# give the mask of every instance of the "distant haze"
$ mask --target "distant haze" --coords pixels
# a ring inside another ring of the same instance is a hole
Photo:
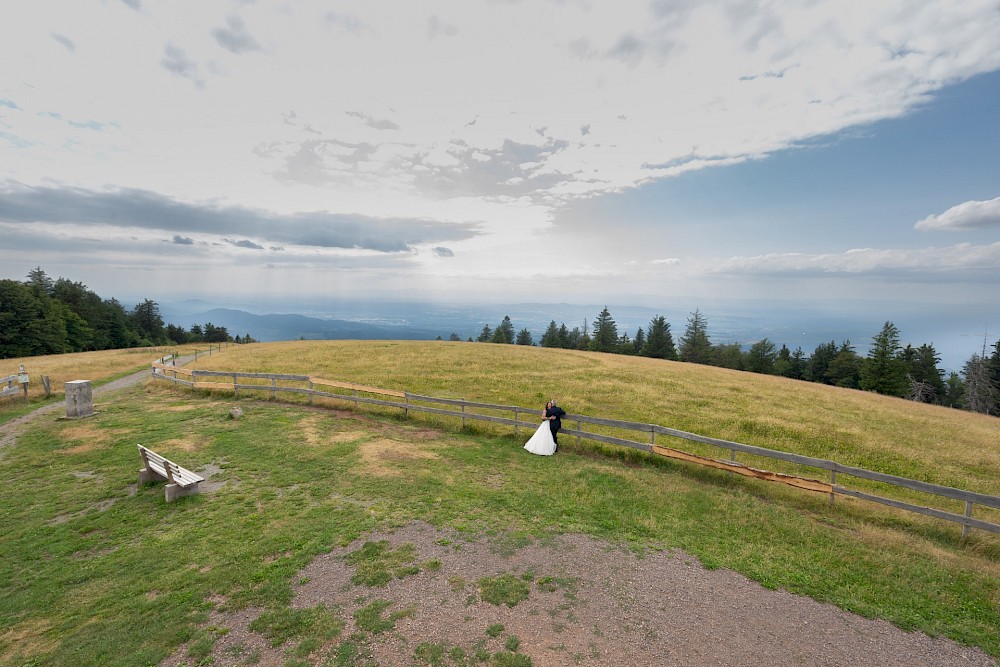
[[[407,302],[301,302],[281,304],[248,303],[221,304],[198,300],[160,305],[165,321],[183,326],[210,323],[227,328],[232,336],[248,334],[261,341],[297,339],[432,339],[457,333],[463,341],[478,336],[485,324],[494,329],[508,314],[516,331],[529,328],[537,345],[551,320],[570,328],[591,326],[605,304],[503,304],[481,305]],[[654,316],[665,315],[676,343],[683,334],[691,311],[698,308],[708,321],[710,338],[713,343],[740,343],[746,346],[766,337],[779,348],[783,344],[793,351],[800,346],[808,356],[822,343],[850,341],[862,357],[886,320],[890,320],[900,329],[902,345],[933,344],[942,358],[941,368],[957,372],[971,355],[982,351],[984,324],[973,318],[962,320],[959,307],[947,321],[930,320],[920,309],[903,309],[884,304],[891,317],[879,312],[859,313],[849,304],[842,304],[840,312],[810,309],[808,304],[749,302],[708,302],[698,305],[662,309],[607,304],[621,334],[627,333],[632,340],[640,327],[645,330]],[[1000,331],[989,336],[989,346],[1000,337]]]

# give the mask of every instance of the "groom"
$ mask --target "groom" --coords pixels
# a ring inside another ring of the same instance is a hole
[[[554,441],[556,445],[556,451],[558,448],[558,443],[557,434],[561,427],[561,417],[567,414],[562,408],[558,407],[554,398],[551,402],[551,408],[547,410],[547,417],[549,421],[550,430]]]

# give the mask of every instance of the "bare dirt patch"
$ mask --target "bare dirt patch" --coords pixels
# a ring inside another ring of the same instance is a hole
[[[729,570],[705,570],[696,560],[679,551],[649,553],[641,558],[625,548],[580,535],[564,535],[545,540],[522,540],[509,535],[473,540],[417,522],[394,532],[376,533],[317,558],[297,575],[293,607],[337,609],[345,625],[341,637],[364,637],[363,651],[379,666],[424,665],[415,652],[420,644],[433,643],[471,657],[477,652],[499,653],[513,646],[534,665],[650,665],[793,666],[804,665],[991,667],[996,663],[982,651],[918,633],[907,633],[884,621],[860,618],[830,605],[780,591],[770,591]],[[212,613],[212,625],[231,629],[216,645],[212,663],[223,667],[245,664],[246,651],[252,650],[259,664],[282,664],[292,644],[272,648],[248,628],[260,610],[243,610],[232,614]],[[385,540],[394,548],[412,549],[417,563],[437,562],[435,567],[420,567],[378,588],[352,582],[356,571],[346,558],[367,543]],[[368,635],[356,624],[354,613],[378,600],[389,601],[382,617],[410,609],[413,613],[399,617],[391,631]],[[485,602],[484,586],[499,579],[522,583],[523,597],[512,598],[513,605]],[[309,657],[309,664],[323,664],[335,647],[328,645]],[[181,651],[162,665],[182,665]]]
[[[191,437],[187,437],[185,438],[176,438],[168,440],[157,446],[165,450],[195,451],[199,449],[206,443],[200,442]]]
[[[369,473],[385,477],[398,477],[405,474],[405,467],[398,465],[405,462],[439,458],[437,454],[420,448],[414,445],[386,438],[381,438],[359,444],[358,452]]]

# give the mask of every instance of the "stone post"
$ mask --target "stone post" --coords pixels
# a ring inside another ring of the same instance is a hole
[[[65,382],[66,406],[66,418],[80,418],[90,416],[94,414],[91,382],[83,380]]]

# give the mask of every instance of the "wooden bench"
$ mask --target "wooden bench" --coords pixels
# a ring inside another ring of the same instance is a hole
[[[198,493],[200,482],[204,481],[204,477],[182,467],[147,448],[137,445],[141,457],[145,467],[139,471],[139,485],[155,482],[164,481],[168,482],[165,488],[165,496],[166,502],[170,502],[177,498]]]

